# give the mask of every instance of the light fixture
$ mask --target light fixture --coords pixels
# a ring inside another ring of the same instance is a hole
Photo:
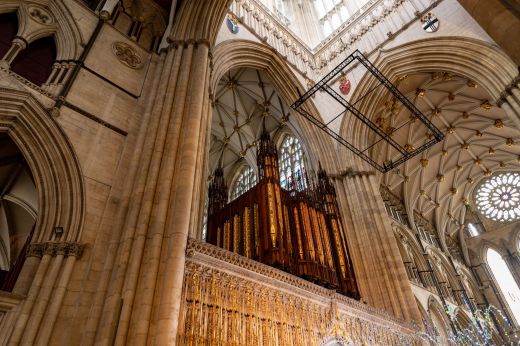
[[[392,171],[398,166],[444,139],[444,134],[428,118],[357,49],[317,83],[306,91],[302,96],[298,89],[299,98],[291,106],[297,113],[382,173]],[[348,96],[341,90],[341,82],[337,93],[337,80],[359,66],[362,72],[366,72],[374,85],[360,95],[354,94]],[[362,113],[358,102],[372,94],[381,85],[380,93],[388,100],[384,105],[383,116],[378,113]],[[332,113],[323,115],[327,122],[322,122],[320,114],[312,114],[313,105],[306,104],[317,91],[323,91],[331,104],[330,108]],[[350,143],[350,138],[338,130],[339,126],[344,120],[348,120],[349,126],[358,127],[367,133],[367,143]],[[413,132],[420,132],[425,131],[433,136],[425,142],[407,143],[408,136],[400,135],[410,130],[413,123]],[[411,117],[398,126],[393,126],[389,120],[402,111],[409,113]],[[390,151],[386,156],[380,155],[382,144]],[[442,80],[452,80],[452,74],[445,73]],[[439,116],[443,110],[436,108],[431,111]],[[425,91],[421,89],[416,89],[418,97]],[[341,112],[337,113],[340,108]]]
[[[55,226],[53,231],[56,237],[56,239],[58,239],[63,235],[64,231],[63,227],[59,226]]]

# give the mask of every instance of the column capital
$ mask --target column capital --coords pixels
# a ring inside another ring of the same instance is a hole
[[[27,40],[24,38],[19,36],[15,36],[12,41],[12,45],[16,45],[22,49],[25,49],[28,45],[29,44]]]
[[[170,45],[169,47],[176,49],[177,48],[181,46],[185,48],[189,46],[189,45],[193,45],[195,48],[200,45],[204,45],[210,48],[210,42],[206,39],[197,39],[175,40],[168,36],[167,41]]]
[[[49,255],[53,256],[62,255],[66,257],[73,256],[79,258],[83,251],[85,245],[75,242],[45,242],[43,243],[34,243],[29,245],[27,252],[27,257],[36,257],[40,258],[44,255]]]

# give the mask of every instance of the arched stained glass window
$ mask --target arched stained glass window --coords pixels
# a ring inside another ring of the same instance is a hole
[[[487,250],[487,262],[495,281],[501,292],[515,320],[517,325],[520,324],[520,290],[508,266],[500,254],[491,248]]]
[[[303,154],[303,150],[301,144],[297,138],[287,135],[282,142],[279,152],[280,184],[282,188],[289,190],[295,188],[299,190],[303,190],[307,188],[307,183],[305,176],[306,171]]]
[[[484,182],[477,190],[475,201],[480,212],[486,217],[496,221],[503,222],[514,221],[520,219],[520,173],[513,172],[509,172],[494,176]]]
[[[468,223],[467,228],[469,233],[471,237],[475,237],[481,234],[480,233],[480,232],[474,224],[470,223]]]
[[[256,184],[257,180],[256,175],[254,171],[251,167],[247,166],[242,168],[238,177],[235,181],[233,186],[231,190],[231,201],[235,199],[250,189]]]

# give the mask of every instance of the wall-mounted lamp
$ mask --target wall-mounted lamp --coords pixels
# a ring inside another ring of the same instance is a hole
[[[58,227],[54,227],[54,233],[56,237],[56,239],[58,239],[62,236],[64,232],[63,227],[57,226]]]

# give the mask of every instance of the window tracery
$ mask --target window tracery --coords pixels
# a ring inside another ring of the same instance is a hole
[[[484,182],[478,189],[476,195],[476,204],[480,212],[486,217],[495,221],[504,222],[514,221],[520,219],[520,173],[512,172],[498,174]]]
[[[489,248],[487,251],[487,262],[494,280],[502,294],[517,324],[520,324],[520,290],[507,264],[501,255],[493,249]]]
[[[257,178],[255,173],[253,169],[249,166],[242,168],[240,173],[232,187],[230,201],[231,201],[237,198],[241,195],[246,192],[254,186],[257,182]]]
[[[287,190],[295,188],[300,191],[301,191],[307,188],[307,182],[305,176],[306,171],[303,153],[303,149],[299,140],[293,136],[287,135],[284,139],[280,147],[279,154],[280,186]]]

